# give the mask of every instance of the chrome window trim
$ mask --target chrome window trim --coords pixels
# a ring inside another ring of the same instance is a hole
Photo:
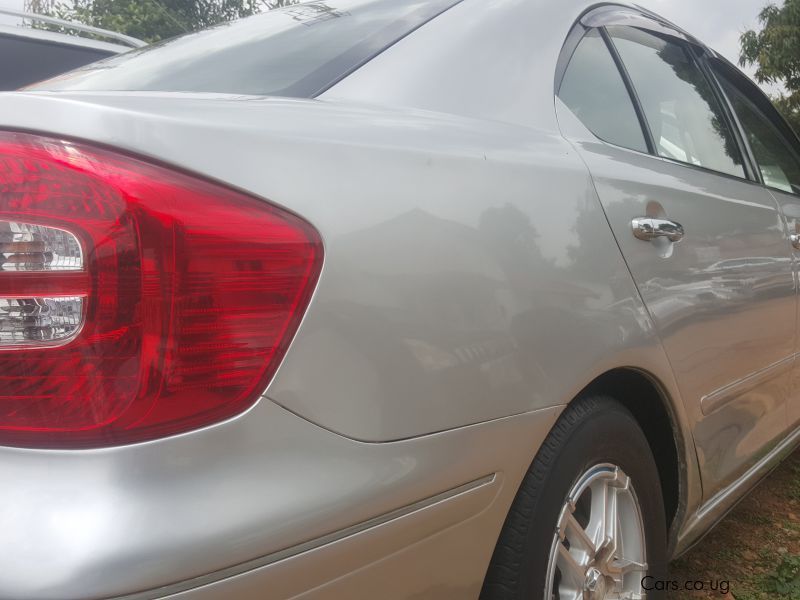
[[[740,154],[744,176],[716,170],[702,165],[698,165],[664,156],[655,151],[655,142],[653,138],[654,150],[654,155],[677,164],[694,168],[699,168],[706,172],[726,176],[742,181],[754,181],[751,170],[753,169],[742,146],[741,133],[731,119],[731,115],[727,108],[727,103],[716,81],[710,77],[708,71],[702,64],[701,57],[705,52],[704,47],[693,42],[681,35],[676,35],[670,30],[661,31],[650,27],[647,32],[658,38],[672,38],[671,43],[682,47],[687,54],[690,60],[694,62],[701,74],[706,80],[721,110],[724,123],[729,129],[734,138],[736,147]],[[647,121],[646,116],[637,95],[633,98]],[[644,29],[636,25],[624,24],[620,26],[638,29]],[[616,47],[612,35],[607,34],[610,45]],[[620,58],[620,64],[624,69],[624,61]],[[631,79],[631,86],[635,91],[636,87]],[[649,121],[647,130],[650,130]],[[627,74],[627,69],[622,72]]]
[[[621,26],[634,27],[678,38],[688,42],[693,42],[692,38],[676,28],[668,26],[661,22],[650,17],[635,9],[618,6],[607,6],[595,9],[580,19],[582,25],[589,28],[600,28],[610,26]]]
[[[763,186],[757,167],[743,131],[725,93],[707,62],[708,57],[720,58],[713,50],[680,28],[639,6],[634,7],[615,4],[604,4],[591,7],[578,17],[565,40],[558,59],[554,92],[557,97],[565,74],[576,48],[590,29],[599,29],[628,89],[648,147],[648,153],[628,148],[623,149],[707,173],[746,183],[751,183]],[[606,27],[615,25],[643,29],[658,35],[675,38],[676,43],[684,44],[711,87],[723,113],[724,118],[734,137],[743,162],[744,177],[661,156],[657,153],[653,136],[634,85]],[[592,132],[592,136],[601,143],[615,147],[621,147],[601,139]]]
[[[649,123],[644,112],[642,104],[636,88],[620,54],[605,26],[601,26],[599,30],[602,38],[615,63],[629,95],[642,131],[649,154],[653,156],[659,156],[657,151],[654,137]]]
[[[740,152],[747,179],[755,183],[763,183],[758,165],[744,130],[730,100],[726,94],[708,61],[708,53],[695,53],[694,58],[710,85],[725,116],[727,124],[735,138]]]
[[[800,196],[799,192],[777,189],[768,185],[763,178],[758,161],[748,139],[746,132],[734,108],[732,102],[720,81],[717,71],[724,69],[732,72],[739,81],[730,78],[730,84],[734,87],[752,104],[754,109],[766,119],[775,130],[776,134],[786,143],[796,161],[800,162],[800,133],[794,131],[766,94],[754,83],[745,77],[736,67],[732,65],[724,58],[713,55],[713,63],[707,57],[705,60],[709,73],[730,111],[736,127],[754,171],[755,183],[768,190],[775,191],[794,196]],[[772,110],[767,112],[759,105],[768,102]],[[766,113],[773,112],[772,116]],[[756,102],[756,98],[762,102]]]

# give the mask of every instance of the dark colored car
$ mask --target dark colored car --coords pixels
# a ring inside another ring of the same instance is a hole
[[[24,26],[0,25],[0,56],[4,57],[0,64],[0,91],[16,90],[22,87],[60,74],[96,61],[145,45],[143,41],[113,32],[48,17],[4,9],[0,9],[0,14],[18,17],[24,22],[48,23],[79,34],[89,34],[115,41],[114,43],[58,32]]]

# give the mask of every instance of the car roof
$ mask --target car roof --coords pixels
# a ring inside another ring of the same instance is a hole
[[[564,45],[575,25],[585,19],[598,17],[595,11],[606,13],[611,21],[617,16],[644,24],[665,26],[695,43],[697,39],[656,14],[624,0],[492,0],[464,0],[383,52],[318,97],[323,100],[347,100],[374,104],[403,106],[501,122],[549,131],[559,131],[554,109],[554,85]]]

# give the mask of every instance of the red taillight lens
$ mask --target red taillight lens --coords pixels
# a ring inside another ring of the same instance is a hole
[[[317,232],[303,220],[265,202],[188,175],[105,150],[26,134],[0,132],[0,301],[0,444],[42,447],[94,447],[153,439],[208,425],[240,413],[254,403],[271,378],[306,309],[322,264],[322,247]]]

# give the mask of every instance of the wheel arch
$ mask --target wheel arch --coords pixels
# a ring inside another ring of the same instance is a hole
[[[658,468],[668,526],[673,541],[686,509],[686,493],[688,482],[688,463],[691,459],[686,452],[687,445],[675,406],[666,389],[654,375],[633,367],[622,367],[607,371],[593,379],[571,402],[588,395],[608,395],[620,402],[630,411],[644,432]]]

